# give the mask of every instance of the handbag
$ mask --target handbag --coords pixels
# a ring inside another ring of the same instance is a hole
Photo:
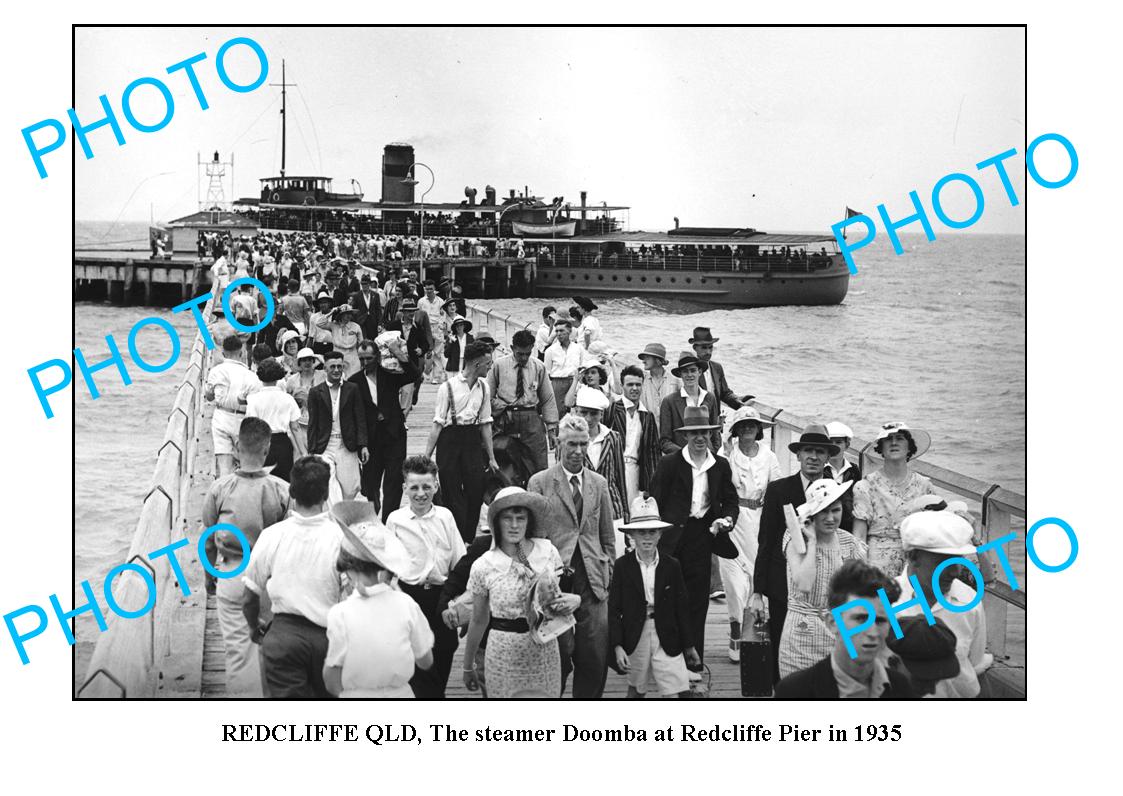
[[[751,611],[746,609],[743,617],[742,634],[739,645],[741,693],[745,697],[767,698],[773,696],[773,650],[766,621],[757,621]]]

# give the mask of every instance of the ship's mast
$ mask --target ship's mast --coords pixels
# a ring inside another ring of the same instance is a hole
[[[281,178],[285,177],[286,154],[286,89],[288,85],[297,85],[295,84],[287,84],[285,77],[285,62],[282,58],[282,84],[269,84],[275,86],[279,85],[282,89],[282,106],[280,113],[282,120],[282,154],[280,173]]]

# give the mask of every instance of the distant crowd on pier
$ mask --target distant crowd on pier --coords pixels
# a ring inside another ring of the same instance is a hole
[[[717,349],[720,331],[698,326],[688,340],[651,341],[641,351],[619,351],[590,298],[575,296],[571,307],[545,307],[539,326],[500,341],[473,324],[452,280],[428,280],[384,261],[366,268],[356,258],[357,237],[269,235],[215,251],[215,293],[240,274],[256,276],[274,289],[275,318],[257,334],[231,333],[220,311],[210,328],[221,346],[206,381],[217,474],[205,501],[202,522],[239,527],[253,552],[241,577],[210,579],[225,644],[228,696],[444,698],[451,676],[488,697],[602,697],[610,668],[626,676],[629,697],[702,694],[707,669],[745,663],[743,677],[783,698],[970,698],[985,694],[986,616],[956,556],[976,561],[977,523],[964,504],[942,498],[911,463],[929,449],[930,435],[910,423],[887,422],[875,431],[876,467],[863,473],[845,454],[854,435],[843,417],[807,427],[790,446],[799,470],[785,478],[764,437],[774,424],[728,383]],[[207,557],[223,571],[241,569],[245,552],[236,534],[216,533]],[[248,326],[264,316],[264,297],[245,285],[230,302],[230,311]],[[728,614],[729,638],[719,657],[706,650],[706,617],[712,609]],[[416,417],[417,392],[426,380],[437,390],[433,416]],[[407,429],[416,423],[428,428],[424,449],[407,456]],[[837,621],[830,610],[862,597],[878,610],[851,609]],[[464,669],[450,671],[460,644]]]

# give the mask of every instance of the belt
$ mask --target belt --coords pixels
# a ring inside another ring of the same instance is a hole
[[[488,628],[492,630],[517,633],[525,633],[529,632],[529,626],[525,617],[521,617],[514,619],[509,619],[493,616],[491,616],[489,621]]]
[[[625,456],[624,459],[626,463],[634,463],[638,464],[640,460],[636,457],[630,456]]]
[[[240,406],[238,409],[234,410],[227,409],[222,407],[218,407],[218,410],[232,414],[246,414],[246,408]]]
[[[519,406],[508,405],[506,409],[511,412],[528,411],[535,412],[539,411],[537,406]]]
[[[575,377],[571,375],[572,376],[557,376],[559,377],[552,376],[550,377],[552,381],[566,381],[571,380]]]
[[[738,498],[738,502],[739,506],[749,508],[755,508],[750,505],[751,500],[743,498]]]

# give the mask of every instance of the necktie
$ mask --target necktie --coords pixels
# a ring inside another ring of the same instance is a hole
[[[583,506],[583,501],[580,482],[577,475],[573,475],[570,480],[571,484],[572,496],[579,524],[582,518]]]
[[[519,363],[516,370],[516,385],[515,400],[517,404],[525,395],[525,389],[523,379],[523,377],[525,366]]]

